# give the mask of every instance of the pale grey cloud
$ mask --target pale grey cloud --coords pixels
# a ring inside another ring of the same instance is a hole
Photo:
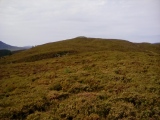
[[[10,44],[22,46],[25,45],[33,45],[60,40],[71,38],[82,35],[90,37],[113,38],[126,39],[135,42],[160,42],[160,0],[0,0],[0,40]]]

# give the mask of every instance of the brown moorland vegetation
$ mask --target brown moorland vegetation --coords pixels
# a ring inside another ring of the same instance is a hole
[[[160,119],[160,75],[159,77],[160,69],[160,44],[138,43],[132,43],[127,41],[110,39],[86,38],[81,38],[77,38],[41,45],[28,50],[17,53],[6,57],[0,58],[0,119],[8,120],[11,119],[17,120],[21,119],[32,120],[78,120],[76,119],[83,120],[116,120],[120,119],[125,120],[127,119],[132,120],[156,120]]]

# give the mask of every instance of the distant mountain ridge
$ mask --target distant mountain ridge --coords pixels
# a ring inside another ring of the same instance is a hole
[[[0,42],[0,50],[6,49],[7,50],[14,51],[27,49],[32,48],[30,46],[24,47],[20,47],[9,45],[1,41]]]

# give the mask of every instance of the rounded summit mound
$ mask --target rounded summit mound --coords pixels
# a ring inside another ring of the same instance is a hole
[[[134,52],[145,52],[147,51],[158,52],[160,48],[159,45],[152,44],[146,43],[133,43],[125,40],[111,39],[92,38],[89,38],[82,36],[76,38],[60,41],[56,42],[48,43],[34,47],[31,49],[15,54],[11,56],[13,61],[18,62],[24,62],[22,61],[30,62],[45,59],[51,58],[65,56],[63,55],[77,54],[86,52],[105,51],[116,51],[129,52],[127,51]]]

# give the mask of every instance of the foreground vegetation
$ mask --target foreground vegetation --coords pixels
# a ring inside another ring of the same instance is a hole
[[[116,120],[120,119],[127,120],[125,119],[134,120],[156,120],[160,119],[160,75],[159,77],[160,69],[160,55],[159,51],[160,49],[159,45],[143,44],[134,44],[126,41],[106,40],[82,38],[78,38],[70,40],[55,43],[51,43],[36,47],[26,51],[20,52],[11,56],[0,59],[0,119],[15,119],[38,120],[40,119],[45,120],[62,120],[60,119],[73,120],[81,119],[88,120]]]

